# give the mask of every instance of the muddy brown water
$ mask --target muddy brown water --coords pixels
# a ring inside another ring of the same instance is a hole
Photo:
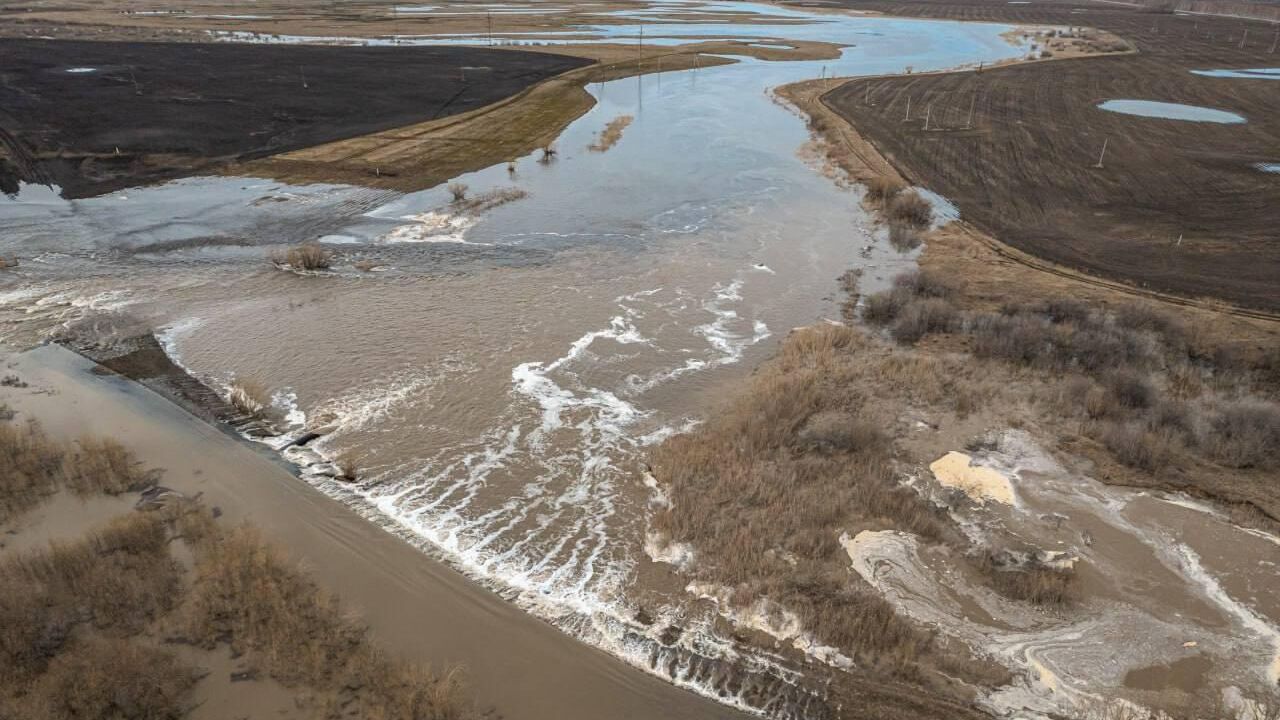
[[[282,463],[194,417],[131,381],[92,373],[92,363],[58,346],[47,346],[5,359],[6,369],[28,379],[31,389],[0,388],[0,397],[24,417],[38,417],[52,435],[71,438],[88,432],[118,437],[150,467],[164,468],[163,483],[188,494],[203,492],[205,502],[224,511],[224,523],[251,522],[303,564],[320,583],[335,590],[368,623],[379,642],[397,654],[442,666],[463,663],[475,699],[504,717],[555,720],[572,717],[693,718],[738,718],[742,714],[638,672],[602,652],[591,650],[390,535],[296,479]],[[109,506],[101,514],[104,518],[122,508]]]

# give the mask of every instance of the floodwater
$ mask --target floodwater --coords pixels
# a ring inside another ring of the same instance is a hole
[[[1247,122],[1246,118],[1236,113],[1210,108],[1174,103],[1140,100],[1117,99],[1104,101],[1098,105],[1099,109],[1125,114],[1156,118],[1200,122],[1208,122],[1224,124],[1238,124]]]
[[[717,628],[713,610],[644,550],[648,514],[660,498],[644,481],[647,449],[715,410],[791,328],[836,316],[835,277],[850,267],[863,268],[863,290],[874,291],[914,261],[893,251],[850,193],[800,155],[809,137],[802,120],[767,94],[777,84],[820,77],[936,70],[1021,57],[1027,50],[1003,40],[1004,25],[819,15],[745,3],[717,3],[718,8],[780,18],[779,24],[724,25],[726,38],[821,40],[847,46],[839,61],[757,62],[629,78],[591,86],[597,105],[565,130],[549,163],[535,154],[457,178],[474,195],[514,187],[529,195],[475,216],[457,211],[444,187],[408,194],[336,185],[293,186],[254,178],[193,178],[74,202],[29,185],[14,199],[0,199],[0,255],[22,255],[22,266],[0,277],[0,341],[25,346],[62,330],[99,336],[153,326],[175,360],[217,388],[239,375],[264,382],[292,429],[327,433],[305,451],[288,451],[308,482],[384,529],[444,560],[525,610],[647,672],[719,701],[779,717],[823,717],[795,659],[749,651]],[[265,258],[271,248],[319,238],[341,253],[333,271],[304,276],[271,269]],[[361,469],[356,483],[336,482],[323,472],[340,454],[353,456]],[[612,119],[635,118],[606,153],[587,150]],[[675,43],[707,35],[706,23],[670,23],[660,33]],[[601,40],[639,35],[635,26],[589,28]]]
[[[1192,70],[1193,74],[1210,77],[1248,79],[1261,79],[1280,80],[1280,68],[1255,68],[1251,69],[1226,69],[1204,70]]]

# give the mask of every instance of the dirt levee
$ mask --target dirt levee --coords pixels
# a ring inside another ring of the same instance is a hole
[[[1280,237],[1276,233],[1276,208],[1280,206],[1280,176],[1259,171],[1259,163],[1276,162],[1280,151],[1279,83],[1275,80],[1213,77],[1192,73],[1197,70],[1276,67],[1276,28],[1263,23],[1151,13],[1094,4],[1040,3],[1031,11],[1015,4],[971,3],[906,3],[888,10],[896,14],[1034,22],[1062,27],[1090,25],[1133,41],[1138,54],[1037,63],[973,72],[852,81],[823,97],[827,105],[844,116],[911,180],[949,197],[968,221],[1014,247],[1071,268],[1193,298],[1208,296],[1255,308],[1280,309]],[[1150,100],[1223,110],[1243,116],[1247,122],[1224,124],[1134,116],[1101,110],[1097,105],[1111,99]],[[1037,35],[1027,40],[1053,55],[1056,38]],[[883,4],[853,2],[853,6],[881,10]]]
[[[19,180],[58,184],[68,198],[86,197],[132,185],[190,174],[222,161],[265,156],[459,113],[498,101],[552,75],[588,64],[586,60],[560,55],[470,48],[279,46],[243,44],[125,43],[2,39],[0,53],[6,59],[0,71],[0,188],[13,193]]]

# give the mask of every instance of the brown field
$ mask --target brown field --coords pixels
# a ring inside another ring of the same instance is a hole
[[[1123,6],[1066,2],[1011,6],[1002,2],[850,2],[841,5],[908,16],[1097,27],[1133,42],[1138,54],[1024,64],[983,71],[854,80],[826,94],[822,101],[851,122],[909,181],[929,187],[952,200],[971,224],[1014,248],[1071,269],[1190,298],[1215,297],[1236,305],[1273,311],[1280,308],[1280,245],[1275,208],[1280,207],[1280,178],[1252,166],[1280,158],[1280,127],[1275,80],[1213,78],[1193,75],[1195,69],[1275,67],[1280,61],[1275,25],[1231,19],[1176,15]],[[1099,101],[1127,98],[1176,102],[1228,110],[1246,116],[1248,123],[1231,125],[1143,118],[1098,110]],[[1096,167],[1104,141],[1108,145],[1102,168]],[[912,106],[911,120],[905,120],[908,97]],[[925,112],[930,115],[930,130],[923,128]]]

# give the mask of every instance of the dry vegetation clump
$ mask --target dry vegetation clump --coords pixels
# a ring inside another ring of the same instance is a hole
[[[162,636],[166,642],[188,642],[210,650],[225,643],[247,656],[251,666],[299,693],[297,701],[317,718],[359,717],[377,720],[451,720],[471,717],[456,671],[437,676],[425,668],[390,660],[370,642],[366,629],[346,615],[334,597],[324,592],[247,527],[225,532],[199,502],[180,498],[158,510],[124,515],[79,540],[0,558],[0,717],[68,720],[90,718],[166,720],[184,717],[190,709],[190,691],[200,675],[168,652],[154,647],[151,637]],[[79,491],[111,491],[117,484],[89,480],[102,475],[141,474],[127,452],[111,441],[80,441],[78,450],[93,460],[70,460],[70,450],[50,442],[34,423],[18,428],[0,424],[0,452],[26,475],[19,486],[50,494],[63,485]],[[170,549],[180,542],[194,557],[193,581]],[[67,479],[67,466],[78,467],[86,482],[73,486]]]
[[[242,414],[250,417],[262,419],[266,417],[271,407],[271,394],[262,383],[252,378],[236,377],[230,384],[228,392],[228,400],[233,407]]]
[[[592,152],[606,152],[619,142],[625,129],[633,122],[634,118],[630,115],[620,115],[609,122],[597,137],[587,148]]]
[[[899,222],[891,222],[889,226],[888,239],[892,247],[901,252],[908,252],[921,246],[924,240],[920,231],[908,224]]]
[[[455,199],[454,204],[459,211],[474,214],[482,213],[507,203],[522,199],[528,195],[527,191],[514,187],[507,188],[496,188],[473,196],[469,198]]]
[[[34,507],[63,487],[83,496],[98,493],[115,494],[141,490],[155,483],[155,474],[141,469],[128,451],[115,440],[84,436],[73,444],[63,444],[50,439],[39,425],[33,422],[15,424],[7,421],[0,422],[0,466],[6,470],[0,473],[0,523]]]
[[[1019,562],[1011,553],[986,551],[982,554],[977,565],[988,585],[1003,596],[1013,600],[1044,606],[1065,606],[1075,601],[1079,596],[1078,578],[1074,571],[1049,567],[1033,558]]]
[[[886,203],[898,194],[906,189],[906,185],[901,181],[881,175],[877,175],[865,183],[866,190],[865,195],[866,200],[882,205]]]
[[[1206,448],[1209,454],[1220,462],[1230,467],[1241,468],[1261,467],[1270,468],[1280,464],[1280,405],[1256,399],[1246,399],[1225,404],[1212,418],[1206,440]]]
[[[897,482],[892,462],[893,440],[859,389],[883,372],[882,357],[860,359],[860,352],[870,347],[865,337],[846,326],[824,325],[793,332],[775,361],[758,372],[749,391],[696,432],[671,438],[654,453],[655,476],[668,487],[673,503],[654,518],[653,529],[669,540],[696,547],[700,561],[688,571],[698,579],[728,588],[734,605],[745,608],[765,599],[798,615],[808,631],[854,658],[862,667],[913,676],[933,645],[930,634],[900,616],[875,592],[858,584],[848,571],[848,559],[837,541],[840,534],[875,528],[898,528],[935,542],[953,533],[943,512]]]
[[[272,263],[278,267],[296,270],[314,271],[330,269],[333,261],[333,253],[317,243],[306,243],[280,251],[273,251],[270,256]]]
[[[933,210],[930,202],[914,190],[907,190],[895,194],[887,205],[886,213],[891,223],[896,223],[915,228],[922,228],[927,227],[933,222]]]
[[[863,319],[871,324],[889,326],[891,334],[901,342],[913,344],[927,334],[950,331],[960,316],[947,299],[956,291],[956,287],[948,280],[936,274],[924,271],[914,271],[897,276],[892,289],[873,294],[866,298]]]
[[[336,599],[294,568],[250,528],[241,528],[208,539],[197,549],[196,575],[182,621],[185,638],[207,649],[228,641],[235,652],[247,652],[252,666],[289,687],[304,686],[318,692],[349,693],[347,697],[328,697],[329,702],[342,704],[342,711],[366,718],[404,718],[414,720],[446,720],[471,716],[463,703],[456,671],[438,677],[424,668],[395,663],[381,654],[368,638],[367,630],[345,615]]]
[[[340,474],[340,478],[346,480],[351,481],[357,478],[359,470],[359,463],[354,453],[347,451],[337,457],[335,464]]]
[[[447,184],[447,189],[451,196],[454,204],[463,202],[466,198],[470,187],[465,183],[454,181]]]

